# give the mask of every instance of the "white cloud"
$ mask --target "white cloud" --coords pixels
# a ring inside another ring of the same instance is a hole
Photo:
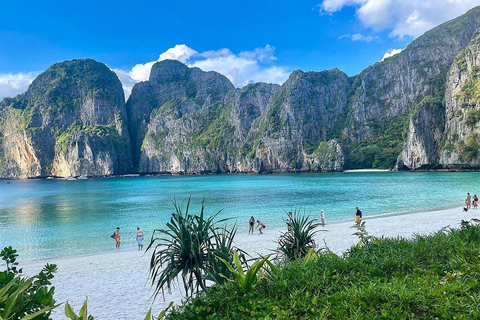
[[[342,8],[352,6],[356,8],[356,14],[361,23],[366,27],[371,28],[376,31],[390,30],[390,36],[395,37],[402,37],[407,36],[418,37],[426,31],[446,21],[454,18],[464,13],[471,8],[480,4],[480,0],[372,0],[323,0],[319,6],[322,14],[330,14],[342,10]]]
[[[120,69],[112,69],[117,75],[121,82],[123,87],[125,98],[126,99],[128,98],[135,83],[140,82],[135,80],[134,80],[132,76],[132,71],[128,72]]]
[[[352,40],[353,41],[357,41],[369,43],[373,41],[373,40],[377,40],[381,38],[378,36],[367,35],[367,36],[357,33],[355,34],[346,34],[339,37],[339,39],[348,38]]]
[[[37,72],[28,72],[26,73],[0,73],[0,99],[3,99],[5,97],[12,97],[25,91],[38,74]]]
[[[233,53],[230,49],[226,48],[215,50],[199,52],[183,44],[177,45],[160,54],[158,60],[136,65],[129,71],[118,69],[113,69],[117,74],[123,84],[126,97],[128,97],[134,84],[141,81],[145,81],[149,79],[150,71],[154,63],[167,59],[175,59],[187,64],[190,67],[197,67],[205,71],[215,71],[226,76],[237,87],[241,87],[249,83],[256,82],[283,83],[289,75],[288,67],[272,65],[277,59],[274,55],[275,48],[269,45],[249,51],[243,51],[238,54]]]
[[[404,49],[394,49],[390,50],[391,51],[385,53],[381,61],[383,61],[388,58],[393,56],[401,52]]]
[[[325,0],[319,5],[321,13],[331,14],[332,13],[339,11],[345,6],[352,6],[361,4],[365,2],[365,0]]]
[[[171,59],[180,61],[184,63],[193,56],[197,54],[198,54],[198,52],[183,44],[181,45],[177,45],[174,47],[169,49],[163,53],[159,55],[159,61],[164,60]]]

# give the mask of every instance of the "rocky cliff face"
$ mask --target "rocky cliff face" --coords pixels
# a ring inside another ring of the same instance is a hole
[[[344,133],[346,137],[344,143],[349,145],[346,162],[347,167],[393,167],[400,153],[397,165],[414,169],[431,166],[438,162],[440,141],[431,141],[431,138],[438,138],[438,134],[430,131],[443,132],[444,123],[442,114],[433,114],[437,112],[442,113],[445,90],[444,89],[447,71],[457,55],[468,43],[480,23],[480,9],[476,8],[458,18],[445,23],[429,31],[414,41],[401,53],[369,67],[356,76],[352,88],[347,123]],[[432,128],[430,123],[423,122],[432,119],[440,125]],[[418,137],[417,132],[429,132],[430,137]]]
[[[448,74],[446,88],[445,103],[446,121],[444,143],[440,161],[441,165],[448,168],[473,169],[480,168],[480,53],[480,32],[477,31],[467,47],[459,53]]]
[[[255,159],[262,164],[263,170],[274,171],[334,171],[343,169],[343,154],[341,148],[335,140],[330,141],[331,137],[339,133],[339,128],[343,127],[346,111],[349,80],[346,74],[338,70],[338,69],[319,72],[310,72],[296,71],[292,73],[287,81],[276,92],[259,122],[259,128],[254,145]],[[328,158],[333,161],[324,161]]]
[[[133,90],[127,106],[134,144],[139,152],[137,157],[139,172],[239,172],[326,171],[343,170],[343,155],[339,144],[325,139],[342,121],[346,104],[346,88],[349,78],[339,70],[305,73],[301,71],[294,72],[283,86],[260,83],[249,85],[237,91],[225,77],[213,72],[204,72],[195,68],[191,69],[176,61],[163,61],[155,64],[149,81],[141,84]],[[340,97],[335,92],[345,92]]]
[[[126,114],[122,86],[116,75],[104,65],[91,59],[67,61],[55,64],[36,78],[25,93],[14,98],[6,98],[1,102],[0,113],[1,150],[0,157],[0,177],[32,177],[53,175],[62,177],[88,175],[109,175],[117,173],[125,173],[131,171],[130,145],[126,124]]]
[[[462,16],[438,26],[417,39],[399,54],[371,66],[352,78],[337,69],[315,72],[294,71],[282,86],[257,82],[237,90],[227,78],[215,72],[207,72],[170,60],[158,62],[153,66],[149,80],[135,85],[127,103],[123,104],[123,93],[117,77],[104,65],[89,59],[69,61],[54,65],[36,79],[25,94],[3,100],[0,105],[0,177],[14,177],[104,175],[134,172],[146,173],[340,171],[346,168],[394,168],[410,170],[443,168],[480,169],[480,6]]]

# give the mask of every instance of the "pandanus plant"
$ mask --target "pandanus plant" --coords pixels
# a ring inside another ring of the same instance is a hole
[[[319,231],[315,229],[321,224],[314,219],[307,215],[299,213],[295,210],[290,219],[289,215],[289,230],[281,235],[278,242],[277,254],[286,260],[292,261],[306,256],[310,250],[315,249],[316,245],[314,240],[314,236]]]
[[[233,259],[233,241],[236,231],[236,226],[229,230],[224,227],[219,227],[219,223],[223,223],[228,219],[215,220],[221,210],[209,217],[205,217],[205,203],[203,199],[199,215],[190,214],[190,205],[191,199],[189,198],[185,210],[173,200],[175,210],[165,228],[161,229],[155,229],[147,251],[152,251],[150,266],[150,274],[155,297],[166,288],[170,289],[180,275],[187,296],[191,296],[200,291],[207,291],[207,280],[218,282],[225,281],[217,275],[223,271],[228,272],[224,264],[220,262],[219,258]]]

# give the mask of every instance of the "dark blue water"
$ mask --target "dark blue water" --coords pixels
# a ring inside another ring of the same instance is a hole
[[[21,260],[28,260],[90,254],[114,250],[114,241],[109,237],[118,225],[122,230],[122,250],[135,249],[135,227],[140,226],[149,238],[153,229],[163,227],[173,211],[172,200],[175,196],[179,203],[185,204],[188,197],[192,196],[192,212],[197,212],[202,199],[206,199],[208,214],[224,209],[218,217],[231,218],[230,224],[237,222],[241,232],[247,233],[248,218],[252,216],[265,222],[268,228],[283,227],[284,211],[299,209],[318,217],[323,208],[328,222],[353,219],[356,205],[360,207],[366,217],[388,214],[400,214],[453,207],[462,205],[467,192],[480,194],[480,173],[459,173],[437,172],[416,173],[394,172],[347,172],[342,173],[257,175],[223,175],[104,178],[72,181],[56,180],[21,180],[6,184],[0,183],[0,248],[10,244],[19,251]]]

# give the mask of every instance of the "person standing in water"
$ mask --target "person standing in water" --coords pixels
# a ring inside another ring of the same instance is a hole
[[[136,240],[138,245],[138,249],[139,251],[143,250],[143,245],[144,235],[142,230],[138,227],[137,226]]]
[[[477,209],[478,207],[478,196],[477,198],[476,193],[473,198],[473,209]]]
[[[358,208],[360,207],[356,207],[356,221],[357,225],[361,225],[360,224],[362,217],[362,213],[360,209]]]
[[[114,238],[116,242],[116,249],[118,250],[120,247],[120,229],[121,228],[117,227],[114,233]]]
[[[253,236],[254,232],[254,226],[255,220],[253,216],[252,215],[249,221],[249,235],[252,234]]]
[[[263,234],[262,229],[265,229],[266,225],[265,227],[265,223],[261,222],[262,221],[257,220],[258,225],[257,226],[258,229],[260,234]]]
[[[321,223],[324,228],[325,225],[324,214],[324,210],[322,208],[321,213]]]
[[[471,197],[470,193],[467,193],[466,203],[467,207],[467,209],[470,209],[471,207]]]

